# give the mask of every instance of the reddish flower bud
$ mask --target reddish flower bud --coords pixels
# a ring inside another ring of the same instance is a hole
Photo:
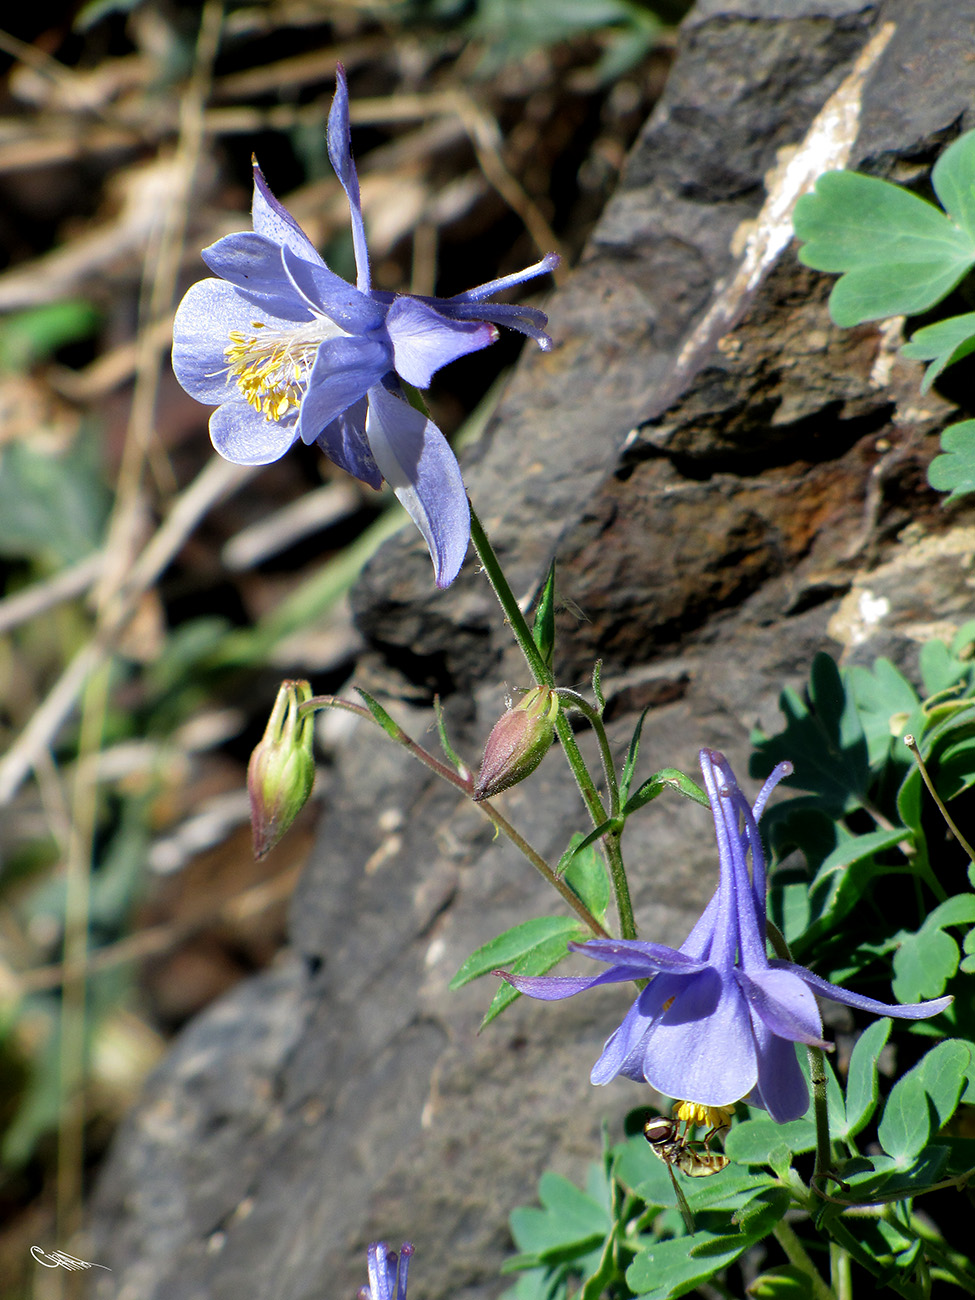
[[[313,713],[299,714],[299,705],[312,697],[312,689],[308,681],[286,681],[281,684],[263,739],[252,753],[248,767],[248,788],[251,810],[251,821],[255,858],[263,858],[285,834],[310,795],[314,780],[313,737]]]
[[[554,726],[559,710],[559,698],[551,687],[539,686],[528,692],[516,706],[508,709],[495,725],[488,738],[473,794],[475,801],[491,797],[519,782],[532,773],[539,764],[551,745],[554,737]]]

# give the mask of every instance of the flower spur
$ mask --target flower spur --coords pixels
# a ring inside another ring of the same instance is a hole
[[[551,347],[545,315],[538,309],[489,301],[497,293],[550,271],[559,261],[554,253],[522,271],[445,299],[398,294],[372,289],[356,168],[352,157],[347,84],[340,66],[328,127],[328,154],[349,201],[357,276],[355,287],[331,271],[297,223],[271,192],[254,161],[253,230],[228,235],[203,251],[203,259],[218,278],[199,281],[184,296],[174,323],[173,368],[179,383],[197,400],[217,407],[210,419],[211,442],[222,456],[238,464],[262,465],[281,458],[297,440],[317,444],[334,463],[375,489],[386,479],[409,513],[429,546],[438,587],[448,586],[460,569],[470,538],[469,507],[457,460],[438,427],[407,401],[401,382],[424,389],[441,366],[496,341],[498,324],[531,336],[544,351]]]

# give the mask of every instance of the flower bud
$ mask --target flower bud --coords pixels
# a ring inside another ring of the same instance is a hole
[[[308,799],[314,782],[313,736],[314,715],[311,711],[301,716],[298,705],[312,698],[312,689],[308,681],[284,681],[280,686],[263,739],[253,751],[248,766],[248,784],[254,852],[257,859],[264,857],[284,835]]]
[[[519,782],[532,773],[539,764],[553,741],[555,721],[559,710],[559,698],[549,686],[538,686],[529,691],[517,705],[508,709],[495,725],[486,742],[481,767],[472,794],[476,801],[491,797]]]

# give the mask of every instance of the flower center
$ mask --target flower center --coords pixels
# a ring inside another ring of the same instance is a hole
[[[318,347],[326,338],[342,336],[345,332],[328,320],[317,318],[311,322],[284,333],[269,330],[264,322],[253,320],[250,327],[256,332],[250,335],[238,330],[229,331],[229,345],[223,350],[228,362],[227,371],[228,380],[234,379],[243,398],[269,422],[281,421],[290,411],[299,407],[304,395],[306,383]]]

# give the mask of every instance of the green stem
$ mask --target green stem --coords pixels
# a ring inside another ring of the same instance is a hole
[[[554,687],[554,676],[537,647],[526,619],[511,589],[475,510],[471,504],[471,536],[475,550],[537,685]],[[564,752],[594,826],[602,825],[607,819],[607,813],[580,751],[565,713],[560,709],[556,722],[556,730]],[[605,853],[616,899],[622,937],[629,939],[637,937],[632,907],[619,844],[619,832],[604,836]],[[618,788],[601,719],[597,728],[611,798],[615,798],[614,817],[618,812]]]
[[[816,1268],[799,1239],[792,1229],[784,1220],[780,1220],[773,1230],[773,1234],[791,1263],[809,1279],[811,1294],[816,1300],[837,1300],[837,1296],[825,1282]]]
[[[975,863],[975,851],[962,834],[948,812],[947,808],[938,794],[931,780],[914,736],[909,734],[904,736],[904,742],[911,751],[917,764],[922,779],[948,827],[972,862]]]
[[[814,1188],[818,1188],[822,1180],[829,1176],[833,1165],[829,1128],[827,1097],[827,1082],[823,1050],[807,1044],[816,1128],[816,1155],[813,1182]],[[776,955],[785,961],[792,962],[793,958],[783,934],[773,922],[767,920],[766,927],[767,937]]]
[[[471,776],[463,777],[420,746],[387,714],[382,724],[365,706],[333,696],[317,696],[306,701],[299,707],[301,713],[334,707],[352,713],[380,725],[386,734],[442,779],[470,798],[473,782]],[[475,804],[500,832],[505,835],[576,913],[587,927],[598,937],[609,938],[609,934],[565,881],[556,874],[545,860],[486,799]]]
[[[831,1277],[837,1300],[852,1300],[851,1260],[847,1251],[835,1241],[830,1241]]]
[[[606,731],[600,713],[579,693],[567,688],[556,688],[556,694],[560,700],[565,702],[585,716],[592,727],[599,744],[605,779],[610,801],[610,816],[615,819],[620,815],[620,802],[619,789],[612,756]]]
[[[544,661],[536,645],[526,619],[505,577],[499,562],[473,506],[471,504],[471,536],[473,545],[486,575],[501,605],[507,621],[522,651],[536,684],[550,687],[554,685],[554,676]]]

